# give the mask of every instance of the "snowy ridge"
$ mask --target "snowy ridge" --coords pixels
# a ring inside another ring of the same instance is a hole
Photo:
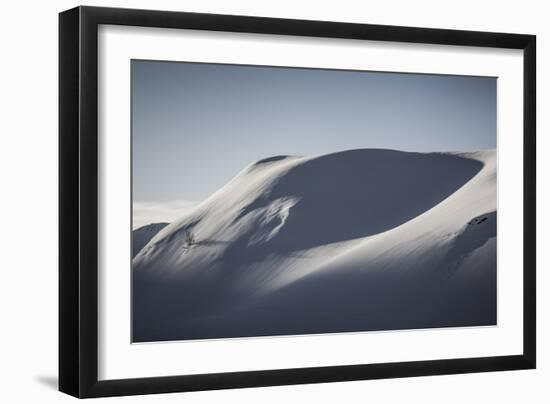
[[[182,218],[159,231],[134,259],[134,341],[142,341],[249,336],[496,324],[496,151],[464,153],[414,153],[374,149],[359,149],[312,157],[275,156],[249,165],[222,188]],[[188,232],[194,235],[194,243],[187,246],[183,239]]]

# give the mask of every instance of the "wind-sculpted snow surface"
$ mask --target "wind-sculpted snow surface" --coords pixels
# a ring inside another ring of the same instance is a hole
[[[313,157],[275,156],[248,166],[227,184],[185,216],[161,230],[133,260],[133,337],[136,342],[166,340],[197,339],[458,326],[496,325],[496,164],[494,151],[466,153],[412,153],[388,150],[360,149]]]

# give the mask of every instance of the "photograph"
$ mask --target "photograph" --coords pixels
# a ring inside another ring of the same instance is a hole
[[[546,374],[540,372],[538,301],[548,295],[537,284],[537,205],[538,191],[537,126],[537,45],[543,17],[528,25],[528,12],[480,10],[484,24],[462,24],[458,13],[425,13],[418,6],[399,21],[392,6],[386,19],[373,16],[371,7],[320,14],[321,8],[301,7],[295,2],[286,12],[269,13],[248,9],[175,10],[78,6],[60,12],[56,31],[58,80],[42,80],[58,92],[58,113],[51,120],[57,126],[58,248],[50,252],[58,261],[57,289],[35,281],[36,289],[57,297],[56,318],[39,317],[58,329],[49,333],[58,345],[41,343],[40,353],[57,356],[58,390],[77,399],[207,391],[206,395],[229,394],[228,389],[260,390],[263,402],[267,386],[278,403],[277,390],[312,395],[322,383],[327,402],[343,396],[360,396],[367,380],[373,398],[436,402],[464,377],[468,386],[453,396],[460,403],[486,392],[484,399],[536,394]],[[22,199],[35,205],[46,182]],[[35,132],[44,137],[43,119],[34,120]],[[510,380],[525,379],[527,389],[519,389]],[[29,322],[27,335],[35,336],[36,322]]]
[[[456,327],[497,326],[497,77],[493,77],[206,63],[132,59],[131,64],[132,241],[131,277],[132,281],[132,343],[386,331]]]

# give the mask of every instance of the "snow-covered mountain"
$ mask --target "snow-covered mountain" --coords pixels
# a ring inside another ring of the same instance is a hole
[[[312,157],[278,156],[262,160],[248,166],[227,184],[183,217],[158,232],[133,260],[133,341],[167,340],[436,327],[488,325],[496,324],[496,151],[461,153],[416,153],[374,149],[359,149]]]
[[[132,257],[135,257],[148,242],[161,230],[169,224],[167,223],[153,223],[143,226],[142,226],[137,229],[133,230],[132,235]]]

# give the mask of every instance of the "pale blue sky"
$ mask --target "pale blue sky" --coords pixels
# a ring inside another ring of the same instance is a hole
[[[246,165],[254,161],[274,155],[312,155],[357,148],[384,148],[412,151],[463,151],[496,148],[496,78],[346,71],[133,60],[132,68],[133,202],[200,201],[222,186]]]

